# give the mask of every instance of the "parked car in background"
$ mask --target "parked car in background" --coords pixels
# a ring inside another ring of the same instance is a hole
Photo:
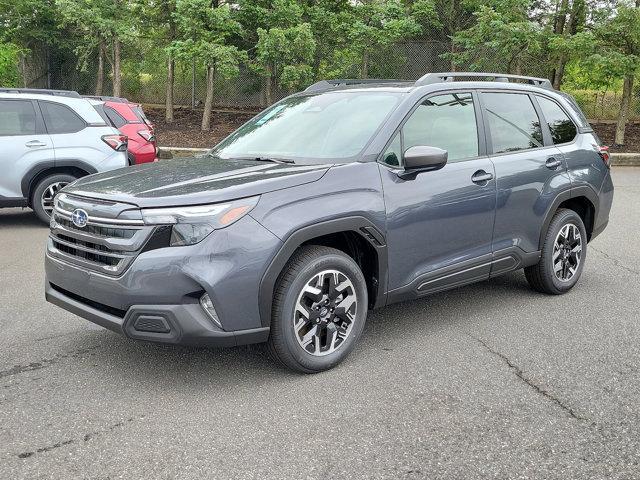
[[[127,166],[127,137],[105,121],[96,110],[103,102],[82,98],[77,92],[18,89],[0,89],[0,207],[31,207],[40,219],[48,223],[53,206],[54,197],[61,188],[83,176]]]
[[[88,98],[104,101],[103,111],[106,117],[112,125],[128,137],[128,153],[130,164],[139,164],[157,161],[157,143],[154,131],[153,126],[144,113],[141,105],[133,103],[124,98],[103,96],[97,97],[93,95]]]
[[[267,341],[276,358],[295,370],[310,373],[334,367],[352,350],[363,330],[368,310],[475,282],[523,268],[532,289],[549,294],[565,294],[578,282],[587,258],[587,244],[606,228],[613,196],[608,154],[573,100],[552,88],[549,80],[498,74],[449,72],[425,75],[416,82],[344,80],[322,81],[275,104],[245,124],[202,157],[91,176],[70,186],[57,198],[45,260],[47,300],[89,320],[135,339],[178,344],[227,346]]]

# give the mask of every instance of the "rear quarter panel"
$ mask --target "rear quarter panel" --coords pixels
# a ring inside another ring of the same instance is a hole
[[[126,152],[116,152],[103,141],[101,137],[105,135],[115,134],[119,133],[116,129],[106,127],[87,127],[80,131],[75,133],[51,135],[55,149],[56,162],[73,161],[81,161],[90,165],[95,168],[98,172],[101,172],[123,167],[128,164],[127,159]]]

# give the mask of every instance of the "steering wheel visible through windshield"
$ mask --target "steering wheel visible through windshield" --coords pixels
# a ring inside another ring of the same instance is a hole
[[[276,104],[238,129],[211,151],[212,155],[225,159],[242,158],[265,158],[293,160],[299,163],[306,161],[343,162],[360,153],[378,128],[398,104],[401,96],[400,92],[370,91],[347,91],[329,92],[316,95],[290,97]]]

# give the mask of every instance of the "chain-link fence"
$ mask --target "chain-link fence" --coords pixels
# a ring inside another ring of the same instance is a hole
[[[450,61],[445,58],[450,48],[450,43],[435,41],[408,41],[395,44],[377,52],[370,58],[369,77],[414,80],[427,73],[452,70]],[[133,101],[145,104],[165,104],[167,70],[164,58],[146,58],[141,52],[138,58],[124,63],[121,95]],[[81,70],[68,59],[38,58],[33,61],[28,86],[45,87],[76,90],[84,94],[95,94],[97,65],[87,65]],[[245,66],[241,66],[239,75],[231,79],[215,79],[214,104],[216,108],[241,108],[258,109],[267,106],[266,80]],[[206,68],[195,60],[190,64],[177,62],[174,75],[174,106],[202,106],[206,95]],[[575,90],[565,89],[574,96],[590,119],[615,119],[618,113],[622,94],[617,91]],[[491,50],[474,52],[474,66],[466,65],[457,66],[457,70],[475,70],[505,72],[508,68],[504,59]],[[545,59],[531,56],[521,59],[519,70],[525,75],[548,77],[550,68]],[[640,120],[640,99],[636,93],[631,103],[630,120]],[[355,64],[342,73],[348,78],[359,78],[361,65]],[[277,87],[272,93],[273,100],[277,100],[293,92]],[[103,95],[112,94],[110,75],[105,74]]]

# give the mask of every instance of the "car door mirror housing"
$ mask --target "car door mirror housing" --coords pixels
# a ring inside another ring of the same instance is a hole
[[[404,161],[404,167],[405,171],[410,172],[429,170],[436,170],[445,166],[448,159],[448,151],[436,147],[426,146],[413,146],[406,150],[403,157]]]

